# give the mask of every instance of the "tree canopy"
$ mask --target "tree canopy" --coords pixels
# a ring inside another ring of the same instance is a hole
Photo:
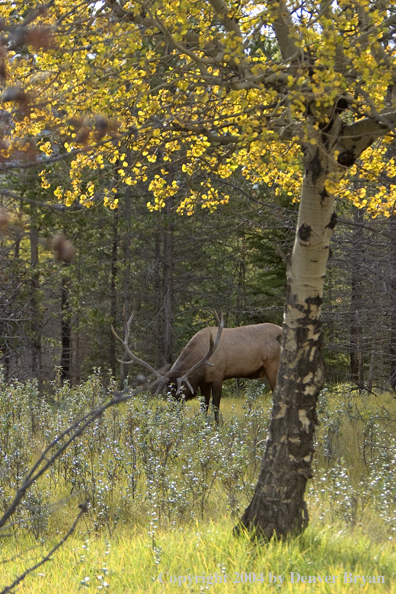
[[[75,200],[89,206],[101,199],[113,207],[117,204],[117,185],[138,183],[152,171],[150,208],[162,208],[167,197],[177,196],[178,211],[192,213],[195,202],[210,209],[230,198],[225,182],[237,167],[250,181],[274,184],[298,201],[301,185],[301,148],[310,143],[317,145],[319,130],[328,138],[335,112],[343,114],[339,122],[341,141],[332,147],[332,157],[339,165],[326,180],[326,189],[353,200],[355,204],[365,205],[373,215],[392,212],[395,196],[387,181],[396,174],[394,158],[384,159],[396,119],[393,109],[395,68],[393,39],[396,17],[394,2],[272,2],[203,0],[81,2],[71,6],[68,1],[60,0],[38,7],[32,2],[4,2],[0,9],[3,21],[1,74],[3,79],[1,165],[2,171],[35,161],[51,163],[63,157],[66,150],[71,163],[69,185],[55,189],[55,196],[69,205]],[[112,169],[117,173],[117,183],[109,184],[100,179]],[[48,167],[42,171],[43,188],[49,185],[51,173]],[[350,179],[359,177],[360,187],[352,192]],[[387,131],[382,142],[374,142]]]

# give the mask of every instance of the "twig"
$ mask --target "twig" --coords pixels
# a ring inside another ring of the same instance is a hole
[[[143,390],[141,386],[126,394],[123,392],[119,393],[115,392],[115,396],[108,402],[101,406],[91,411],[65,430],[54,440],[50,443],[30,470],[16,494],[13,501],[0,519],[0,528],[2,528],[14,513],[19,505],[26,492],[37,479],[48,470],[48,469],[54,462],[67,448],[92,422],[102,415],[104,411],[113,406],[129,400],[138,393]],[[53,454],[51,458],[47,459],[48,454],[64,437],[71,435],[66,442]],[[45,461],[45,464],[39,469],[40,465]]]
[[[394,237],[390,234],[382,230],[376,228],[372,226],[365,223],[361,223],[346,219],[342,218],[337,218],[337,224],[342,224],[342,225],[358,227],[366,229],[375,233],[380,234],[394,241]]]
[[[88,504],[84,503],[79,505],[80,511],[72,526],[63,538],[50,550],[48,554],[37,563],[33,566],[29,568],[22,574],[15,579],[13,583],[8,586],[1,591],[0,594],[6,594],[10,592],[21,582],[26,578],[28,574],[32,572],[45,563],[50,560],[51,556],[55,553],[56,550],[60,548],[74,531],[79,521],[84,513],[87,513],[88,509]]]

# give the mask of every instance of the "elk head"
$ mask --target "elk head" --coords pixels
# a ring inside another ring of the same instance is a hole
[[[124,354],[128,356],[130,360],[122,360],[121,363],[126,364],[136,363],[144,367],[157,378],[150,384],[150,389],[156,394],[163,393],[165,390],[178,400],[182,399],[183,393],[188,400],[195,394],[195,390],[189,381],[189,377],[195,370],[204,365],[213,366],[209,361],[219,343],[222,331],[224,327],[224,319],[221,313],[221,320],[214,309],[214,313],[217,324],[217,333],[214,340],[209,327],[209,348],[206,354],[197,362],[181,375],[177,374],[176,370],[172,368],[167,372],[158,371],[149,364],[135,355],[130,349],[128,344],[129,340],[131,323],[133,319],[134,312],[127,321],[124,310],[124,324],[125,330],[124,339],[120,338],[115,331],[113,326],[111,326],[113,334],[123,346]]]

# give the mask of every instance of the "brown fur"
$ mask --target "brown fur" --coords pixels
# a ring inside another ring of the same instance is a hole
[[[213,366],[203,365],[194,371],[188,378],[194,390],[194,394],[185,386],[185,396],[187,400],[196,396],[199,387],[204,400],[207,409],[212,395],[212,405],[217,409],[215,414],[217,421],[221,397],[223,380],[234,378],[267,378],[271,389],[275,387],[280,356],[280,345],[278,340],[281,333],[281,328],[275,324],[265,323],[234,328],[224,328],[218,345],[209,361]],[[170,384],[185,373],[208,352],[210,342],[208,329],[203,329],[193,336],[180,355],[169,372]],[[213,327],[209,329],[214,339],[218,328]]]

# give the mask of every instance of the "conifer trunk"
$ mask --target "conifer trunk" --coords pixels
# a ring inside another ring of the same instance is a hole
[[[391,362],[390,377],[391,388],[396,392],[396,216],[392,215],[389,220],[389,232],[391,237],[390,248],[391,281],[391,326],[390,349],[390,358]]]
[[[173,361],[172,357],[173,351],[173,285],[174,263],[174,232],[173,213],[172,211],[174,203],[173,198],[169,198],[166,202],[165,209],[164,252],[163,281],[163,308],[164,312],[163,333],[163,356],[164,364],[171,364]]]
[[[72,330],[71,321],[71,308],[69,290],[69,279],[66,275],[62,277],[61,284],[61,346],[62,344],[60,365],[61,369],[61,379],[62,383],[71,380],[72,347],[71,334]],[[65,268],[69,263],[64,263]]]
[[[131,189],[128,185],[125,192],[124,209],[124,216],[126,224],[126,228],[124,236],[123,249],[124,264],[123,285],[123,311],[127,313],[131,311],[131,303],[130,287],[131,281],[130,277],[131,245],[132,238],[131,225]],[[123,389],[127,380],[130,369],[129,365],[121,363],[120,368],[120,387]],[[124,349],[122,357],[123,362],[130,359]],[[128,155],[128,162],[130,162],[131,157],[129,152]],[[126,330],[124,321],[124,335]]]
[[[350,377],[362,390],[364,381],[363,372],[362,332],[362,323],[361,319],[362,311],[362,278],[361,263],[363,256],[362,250],[363,236],[363,227],[355,227],[352,233],[352,263],[351,286],[351,310],[350,333]],[[363,223],[363,210],[354,207],[354,221],[359,224]]]
[[[304,496],[307,480],[312,474],[311,466],[314,449],[314,433],[317,422],[316,406],[318,395],[324,383],[324,368],[322,356],[322,331],[320,318],[324,279],[329,252],[329,245],[336,219],[333,209],[333,197],[325,190],[325,181],[333,166],[333,160],[326,154],[323,146],[307,145],[304,154],[304,177],[295,242],[288,268],[288,287],[282,337],[282,352],[277,384],[273,396],[274,402],[265,452],[254,496],[241,521],[244,526],[270,538],[275,534],[279,537],[303,530],[309,521]]]
[[[40,391],[42,387],[42,345],[41,341],[42,327],[42,315],[39,302],[40,300],[39,292],[40,286],[38,266],[39,264],[39,253],[38,249],[39,243],[39,234],[36,224],[32,221],[30,231],[30,248],[31,278],[31,292],[30,297],[31,319],[31,370],[33,375],[38,381]]]
[[[117,320],[117,289],[116,284],[118,269],[118,217],[119,219],[118,209],[113,210],[113,233],[112,244],[111,263],[110,286],[110,315],[113,325],[116,326]],[[110,367],[113,377],[116,377],[117,370],[116,347],[114,333],[110,333]]]

